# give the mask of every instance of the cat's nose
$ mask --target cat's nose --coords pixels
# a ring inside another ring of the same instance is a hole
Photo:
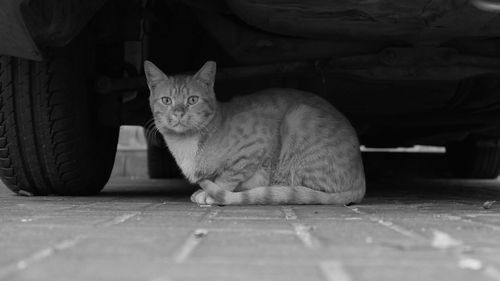
[[[176,111],[175,110],[174,115],[177,119],[181,119],[184,115],[184,111]]]
[[[173,113],[172,117],[174,120],[175,121],[179,121],[184,116],[185,112],[186,111],[180,110],[175,110]]]

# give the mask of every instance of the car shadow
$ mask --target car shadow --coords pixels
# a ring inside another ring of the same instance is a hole
[[[109,182],[103,190],[98,196],[103,197],[164,197],[187,198],[199,188],[195,185],[189,184],[187,181],[178,179],[168,180],[162,180],[141,178],[137,179],[131,178],[111,178]]]
[[[494,180],[453,179],[445,178],[426,178],[410,176],[371,178],[367,183],[367,193],[361,205],[384,204],[418,204],[439,202],[443,203],[470,204],[481,206],[483,202],[500,200],[500,181]],[[140,199],[153,198],[169,201],[189,201],[190,195],[199,188],[182,180],[161,180],[118,178],[113,178],[101,193],[97,196],[101,198],[111,197]]]

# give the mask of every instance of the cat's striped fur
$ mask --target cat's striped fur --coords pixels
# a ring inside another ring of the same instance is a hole
[[[200,204],[341,204],[360,202],[365,193],[365,181],[362,161],[356,133],[346,118],[326,101],[311,93],[290,89],[270,89],[252,95],[235,98],[227,103],[216,102],[213,87],[215,75],[215,62],[207,62],[198,73],[191,77],[168,77],[150,62],[145,62],[145,70],[151,92],[150,103],[158,130],[162,133],[168,146],[189,182],[200,184],[202,189],[193,194],[192,200]],[[173,103],[167,105],[161,102],[168,96]],[[188,99],[195,96],[197,103],[189,104]]]

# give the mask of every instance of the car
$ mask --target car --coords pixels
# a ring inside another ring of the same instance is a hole
[[[496,178],[500,171],[500,29],[499,4],[494,0],[453,1],[395,0],[374,1],[278,0],[86,0],[1,0],[0,9],[0,177],[9,189],[22,195],[85,195],[98,193],[108,181],[114,159],[120,125],[145,126],[149,144],[150,172],[152,177],[176,177],[179,172],[161,137],[152,130],[147,89],[141,63],[148,58],[169,74],[191,73],[209,59],[218,62],[216,93],[221,101],[269,87],[289,87],[313,92],[329,100],[350,119],[365,147],[380,148],[428,145],[445,147],[449,164],[457,177]]]

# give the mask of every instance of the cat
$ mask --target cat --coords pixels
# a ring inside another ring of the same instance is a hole
[[[359,143],[354,129],[344,116],[325,100],[311,93],[292,89],[270,89],[246,96],[237,97],[226,103],[216,101],[214,89],[216,63],[208,60],[194,76],[167,76],[151,62],[145,60],[144,68],[150,93],[150,104],[156,128],[163,136],[178,165],[187,179],[192,183],[197,183],[201,188],[190,197],[192,201],[201,205],[276,204],[347,204],[360,202],[365,195],[365,178]]]

